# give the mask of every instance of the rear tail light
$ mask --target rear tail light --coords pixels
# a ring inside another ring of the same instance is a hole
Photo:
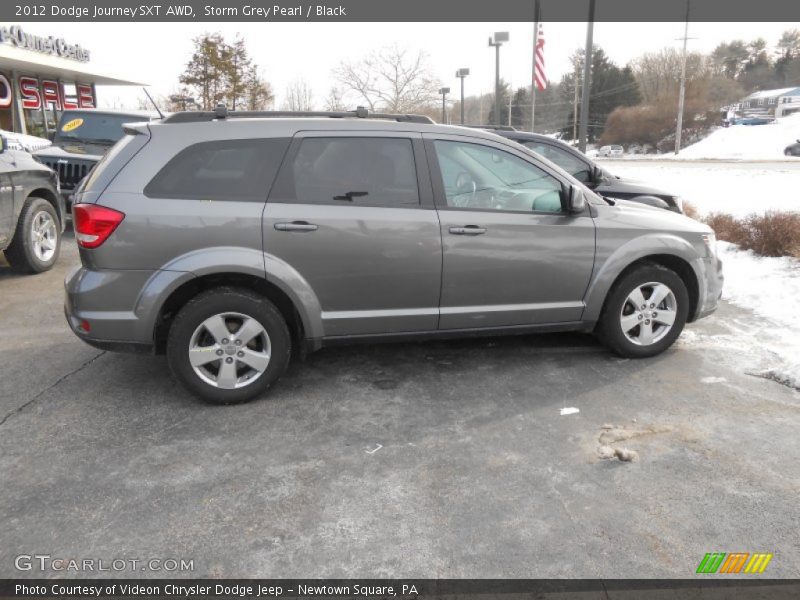
[[[72,208],[73,219],[77,242],[82,248],[96,248],[103,244],[125,217],[124,213],[103,206],[92,204],[75,204]]]

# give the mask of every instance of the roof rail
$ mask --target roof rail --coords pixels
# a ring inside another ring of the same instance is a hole
[[[275,118],[343,118],[378,119],[393,120],[399,122],[434,124],[432,119],[424,115],[406,114],[371,113],[364,107],[358,107],[353,111],[229,111],[224,104],[220,104],[212,111],[194,111],[176,112],[166,117],[162,122],[167,123],[186,123],[210,121],[218,119]]]
[[[519,131],[514,126],[494,125],[488,124],[486,125],[465,124],[460,126],[471,128],[490,130],[515,131]]]

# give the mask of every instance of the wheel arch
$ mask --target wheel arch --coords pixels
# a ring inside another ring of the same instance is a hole
[[[288,294],[276,284],[256,275],[239,272],[209,273],[188,279],[171,291],[159,308],[153,331],[154,350],[158,354],[164,354],[169,329],[176,314],[193,298],[203,292],[216,288],[229,287],[240,288],[256,292],[268,299],[276,306],[286,322],[295,341],[302,342],[306,336],[308,326],[298,308]]]
[[[59,224],[63,230],[63,228],[65,219],[57,195],[51,190],[45,187],[34,187],[26,193],[23,204],[32,198],[41,198],[51,204],[56,212],[59,220]]]
[[[701,274],[695,265],[696,254],[689,242],[676,236],[658,236],[658,244],[653,244],[651,240],[634,240],[636,248],[625,246],[619,249],[602,264],[590,284],[585,297],[584,321],[594,322],[598,320],[610,292],[618,281],[633,269],[647,263],[657,264],[673,271],[679,276],[686,286],[690,303],[687,322],[695,321],[703,291],[701,287]]]

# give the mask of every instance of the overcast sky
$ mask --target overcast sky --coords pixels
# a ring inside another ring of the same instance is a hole
[[[494,31],[510,31],[510,41],[501,48],[501,76],[517,87],[530,84],[533,23],[305,23],[137,23],[19,23],[27,32],[47,35],[56,34],[86,47],[92,52],[91,68],[96,71],[149,84],[154,95],[166,95],[177,89],[177,80],[192,52],[192,38],[206,31],[218,31],[232,41],[238,32],[244,38],[251,55],[273,87],[280,107],[286,86],[294,79],[302,77],[310,84],[320,109],[332,84],[331,70],[343,60],[355,60],[382,46],[395,43],[413,50],[420,48],[427,52],[433,72],[455,93],[458,87],[455,71],[461,67],[471,68],[471,74],[466,81],[466,95],[491,91],[494,84],[494,50],[487,47],[488,38]],[[643,53],[667,47],[680,47],[685,23],[595,23],[594,39],[618,65],[623,65]],[[771,48],[785,29],[800,28],[800,23],[689,23],[689,49],[707,52],[724,40],[763,37]],[[545,23],[547,77],[556,82],[569,67],[568,56],[585,43],[586,23]],[[141,90],[116,87],[99,87],[98,93],[100,105],[122,104],[134,107]]]

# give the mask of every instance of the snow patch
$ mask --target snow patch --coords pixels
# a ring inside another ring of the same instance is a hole
[[[760,353],[762,359],[766,358],[768,364],[764,368],[771,378],[800,390],[800,322],[797,318],[796,300],[800,295],[800,261],[787,257],[761,257],[750,251],[744,251],[727,242],[718,242],[718,251],[724,265],[725,282],[723,290],[723,299],[751,310],[762,319],[754,323],[737,323],[739,336],[750,339],[750,353]]]
[[[569,407],[565,408],[561,408],[560,411],[560,415],[563,416],[567,415],[576,414],[580,412],[578,408],[572,407]]]

